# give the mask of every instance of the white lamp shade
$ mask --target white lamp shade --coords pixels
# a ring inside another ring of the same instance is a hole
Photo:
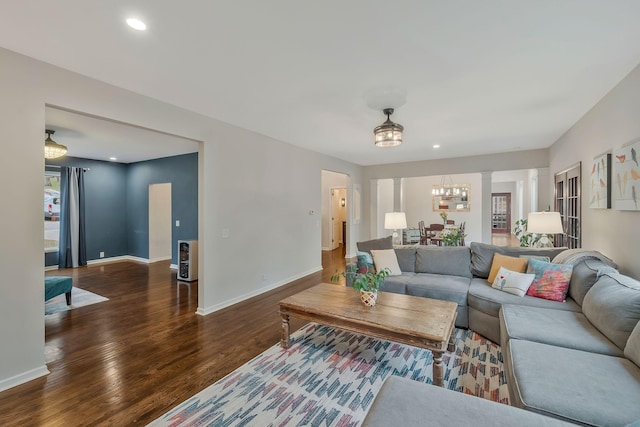
[[[527,233],[546,234],[553,234],[564,233],[562,226],[561,218],[559,212],[533,212],[528,214],[527,227]]]
[[[385,213],[385,222],[384,229],[390,229],[394,230],[407,228],[406,216],[404,212],[392,212],[388,213]]]

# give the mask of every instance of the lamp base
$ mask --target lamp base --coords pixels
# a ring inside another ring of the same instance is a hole
[[[402,242],[397,231],[398,230],[394,230],[392,234],[392,244],[395,245],[402,245]]]
[[[535,247],[540,248],[553,248],[554,244],[552,240],[550,239],[545,235],[543,235],[540,239],[535,245]]]

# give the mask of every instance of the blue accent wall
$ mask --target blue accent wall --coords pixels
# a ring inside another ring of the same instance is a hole
[[[198,153],[182,155],[129,164],[116,163],[69,157],[46,161],[46,165],[82,167],[91,169],[85,174],[86,208],[87,260],[99,259],[99,252],[104,251],[106,257],[130,255],[148,259],[149,253],[149,212],[148,201],[150,184],[172,183],[172,263],[177,265],[177,240],[197,240],[198,232]],[[45,253],[45,266],[57,265],[57,253]],[[175,226],[175,220],[180,220],[180,227]]]
[[[127,165],[123,164],[70,157],[65,157],[59,159],[46,161],[46,165],[66,166],[87,168],[91,170],[85,171],[85,186],[86,200],[85,204],[87,256],[88,260],[98,259],[101,251],[105,251],[105,257],[128,255],[127,219],[125,213],[127,209],[126,185],[127,177]],[[57,265],[57,253],[46,253],[45,258],[45,266]]]
[[[197,240],[198,236],[198,153],[182,155],[129,164],[128,168],[127,189],[127,212],[129,255],[145,258],[149,258],[149,184],[172,183],[172,263],[177,265],[177,240]],[[180,220],[180,227],[175,226],[175,220]]]

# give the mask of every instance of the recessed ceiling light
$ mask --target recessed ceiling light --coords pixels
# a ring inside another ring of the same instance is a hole
[[[118,160],[117,159],[117,158],[112,156],[112,157],[109,158],[109,160],[114,161]]]
[[[434,143],[433,148],[436,149],[440,148],[440,145],[439,144],[435,144]]]
[[[132,28],[137,30],[142,31],[146,30],[146,24],[140,20],[135,18],[128,18],[126,21],[128,25]]]

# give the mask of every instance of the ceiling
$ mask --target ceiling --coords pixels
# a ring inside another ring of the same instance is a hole
[[[26,55],[301,147],[366,165],[463,156],[549,147],[640,62],[640,1],[595,0],[399,0],[394,2],[373,0],[325,1],[192,0],[179,2],[173,0],[88,2],[83,0],[60,0],[53,2],[5,2],[0,19],[0,46]],[[391,119],[405,126],[404,143],[397,148],[374,148],[372,129],[385,120],[381,109],[388,106],[398,109]],[[149,28],[141,33],[126,26],[124,20],[132,15],[144,20]]]
[[[118,163],[130,163],[196,152],[198,151],[198,142],[191,140],[163,133],[134,126],[55,108],[47,107],[45,111],[46,128],[56,131],[52,138],[55,142],[68,146],[68,156],[99,160],[110,160],[113,156]],[[43,133],[43,142],[46,137]]]

